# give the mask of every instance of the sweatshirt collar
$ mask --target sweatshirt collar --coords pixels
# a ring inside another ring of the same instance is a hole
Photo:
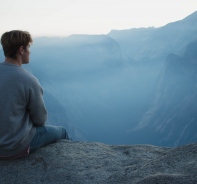
[[[4,61],[3,63],[2,61],[2,64],[12,66],[19,67],[21,67],[15,64],[9,63]]]

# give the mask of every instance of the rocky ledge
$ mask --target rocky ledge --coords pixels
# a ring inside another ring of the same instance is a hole
[[[92,184],[96,183],[101,184],[119,184],[123,183],[136,184],[187,184],[193,184],[197,183],[197,143],[187,145],[175,148],[158,147],[150,145],[107,145],[99,143],[79,142],[62,140],[58,142],[44,147],[24,158],[10,161],[0,161],[0,184],[7,184],[13,183],[18,184],[40,184],[38,183],[47,184]]]

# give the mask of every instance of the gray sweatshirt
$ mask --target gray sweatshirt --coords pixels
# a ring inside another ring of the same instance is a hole
[[[0,156],[12,156],[18,154],[23,151],[27,148],[35,133],[36,129],[35,127],[44,125],[47,118],[47,113],[43,99],[43,91],[37,79],[31,74],[22,67],[11,64],[5,63],[0,63]]]

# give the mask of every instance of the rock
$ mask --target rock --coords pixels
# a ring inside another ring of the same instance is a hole
[[[187,145],[175,148],[158,147],[150,145],[106,145],[101,143],[79,142],[62,140],[58,142],[41,148],[27,157],[15,160],[0,160],[0,184],[8,184],[12,183],[17,184],[40,184],[38,183],[47,184],[79,184],[96,183],[117,184],[125,183],[134,184],[157,184],[155,183],[164,184],[192,184],[197,183],[197,143]]]

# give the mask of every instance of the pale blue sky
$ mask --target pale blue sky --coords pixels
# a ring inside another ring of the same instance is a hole
[[[159,27],[168,23],[183,19],[184,18],[197,10],[197,0],[5,0],[0,0],[0,36],[3,32],[15,29],[28,30],[34,37],[41,36],[67,36],[73,34],[107,34],[110,30],[115,29],[120,30],[141,27],[152,27],[150,26]]]

